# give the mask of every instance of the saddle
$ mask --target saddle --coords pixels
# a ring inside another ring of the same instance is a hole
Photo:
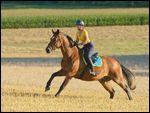
[[[96,52],[91,56],[92,64],[93,66],[98,67],[102,66],[102,59],[99,55],[98,57],[98,52]],[[87,65],[87,64],[84,57],[84,53],[82,51],[82,58],[85,64]]]
[[[102,66],[102,59],[99,55],[98,57],[98,52],[95,52],[91,57],[92,62],[93,64],[91,65],[98,67]],[[84,52],[82,48],[79,48],[78,44],[75,42],[75,46],[78,48],[79,52],[80,55],[82,59],[85,64],[86,65],[87,65],[86,61],[84,57]]]

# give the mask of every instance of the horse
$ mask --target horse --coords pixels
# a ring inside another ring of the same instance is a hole
[[[72,78],[74,78],[86,81],[99,81],[105,89],[109,92],[110,96],[110,99],[113,99],[115,92],[114,88],[110,85],[110,81],[112,80],[116,83],[125,91],[127,95],[129,100],[132,100],[133,98],[131,92],[132,89],[133,91],[136,87],[135,82],[135,77],[131,71],[124,66],[117,60],[114,58],[107,56],[101,56],[102,58],[102,63],[103,63],[101,67],[94,67],[94,71],[96,72],[96,76],[93,76],[88,73],[90,72],[84,71],[87,65],[83,62],[82,56],[79,48],[73,39],[69,36],[59,31],[59,29],[57,29],[57,31],[52,30],[52,36],[50,39],[50,41],[45,49],[47,53],[51,53],[53,51],[57,49],[60,49],[62,53],[63,57],[61,63],[61,69],[58,71],[52,74],[46,85],[45,90],[46,91],[50,90],[51,83],[54,78],[60,76],[65,76],[65,78],[58,91],[55,95],[55,97],[59,96],[62,91],[66,86]]]

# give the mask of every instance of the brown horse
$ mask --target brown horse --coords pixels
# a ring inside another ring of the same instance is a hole
[[[61,66],[62,68],[58,71],[52,74],[52,75],[48,81],[46,87],[45,86],[45,91],[48,91],[50,88],[51,83],[53,79],[57,76],[65,76],[65,79],[62,84],[55,96],[58,96],[60,93],[65,87],[71,79],[72,77],[86,81],[91,81],[98,80],[102,85],[110,94],[110,96],[111,100],[114,96],[115,91],[109,83],[111,79],[112,80],[115,82],[127,93],[129,100],[132,100],[131,90],[135,89],[136,88],[135,83],[135,78],[131,71],[130,71],[121,64],[116,60],[113,58],[105,56],[102,56],[102,61],[103,65],[100,67],[94,67],[94,71],[96,72],[96,76],[94,76],[90,75],[87,71],[84,71],[86,66],[81,57],[80,51],[78,47],[74,41],[67,35],[63,33],[58,30],[55,33],[52,29],[53,36],[52,36],[48,45],[46,48],[46,52],[49,53],[54,50],[60,48],[63,56],[63,58],[61,62]]]

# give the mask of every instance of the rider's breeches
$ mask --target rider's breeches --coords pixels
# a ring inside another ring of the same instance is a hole
[[[90,65],[90,59],[91,57],[94,53],[94,47],[92,42],[85,44],[83,48],[84,53],[84,57],[88,65],[89,63]]]

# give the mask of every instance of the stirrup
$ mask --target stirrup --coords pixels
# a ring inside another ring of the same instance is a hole
[[[96,73],[90,69],[88,71],[91,75],[96,76]]]

